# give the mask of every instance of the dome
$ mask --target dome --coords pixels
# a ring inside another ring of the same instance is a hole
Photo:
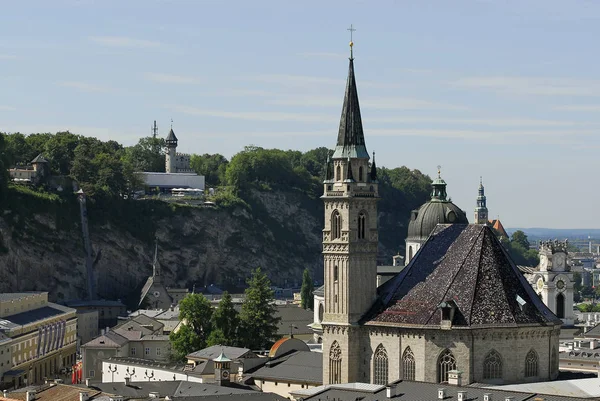
[[[411,218],[408,227],[407,239],[422,240],[427,239],[437,224],[469,224],[466,214],[456,205],[447,199],[446,188],[446,182],[440,177],[438,171],[438,176],[432,183],[432,196],[431,200],[423,205],[417,210],[412,211]]]

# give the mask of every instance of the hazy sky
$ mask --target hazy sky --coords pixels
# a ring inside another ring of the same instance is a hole
[[[229,158],[248,144],[303,150],[335,144],[348,64],[349,25],[354,23],[355,66],[368,151],[376,151],[378,166],[395,167],[403,165],[433,175],[440,163],[452,199],[472,217],[480,174],[484,177],[490,217],[500,216],[506,227],[600,228],[598,172],[600,147],[600,71],[597,40],[600,36],[600,2],[567,0],[513,1],[373,1],[230,1],[88,0],[18,1],[0,0],[0,131],[31,133],[64,130],[130,145],[149,133],[153,119],[158,121],[161,136],[167,134],[171,118],[182,151],[190,153],[221,153]]]

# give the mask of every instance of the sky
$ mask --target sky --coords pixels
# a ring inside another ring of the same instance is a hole
[[[154,119],[164,137],[172,124],[179,141],[178,151],[189,153],[220,153],[229,158],[248,145],[305,151],[322,146],[335,146],[348,66],[349,25],[353,24],[355,69],[367,149],[376,152],[377,165],[392,168],[404,165],[434,176],[440,164],[449,194],[472,221],[480,175],[486,188],[490,218],[500,218],[506,227],[600,228],[598,171],[600,146],[600,55],[596,49],[600,31],[600,1],[509,0],[319,1],[84,0],[20,1],[0,0],[0,131],[22,133],[67,131],[131,145],[150,133]]]

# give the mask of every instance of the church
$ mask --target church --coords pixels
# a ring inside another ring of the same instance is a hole
[[[439,174],[433,183],[431,201],[412,213],[407,241],[407,266],[399,273],[377,288],[378,208],[379,193],[376,167],[367,150],[363,131],[352,52],[335,151],[327,164],[323,195],[324,209],[323,250],[324,270],[323,313],[320,319],[323,332],[323,384],[363,382],[383,385],[399,379],[442,383],[458,377],[465,384],[476,382],[498,384],[552,380],[558,375],[558,344],[561,322],[536,294],[510,258],[488,224],[469,224],[465,214],[447,198],[446,183]]]

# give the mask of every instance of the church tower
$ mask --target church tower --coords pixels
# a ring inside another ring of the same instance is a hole
[[[568,241],[561,242],[556,240],[554,241],[544,241],[539,243],[539,255],[540,259],[539,272],[535,275],[533,284],[536,291],[549,309],[559,318],[563,321],[563,326],[574,326],[573,300],[574,284],[573,275],[567,261],[567,253]]]
[[[481,176],[480,178],[480,182],[478,190],[477,207],[475,208],[474,221],[475,224],[488,224],[488,210],[486,204],[486,198],[484,190],[484,185],[483,187]]]
[[[178,142],[177,138],[174,133],[172,126],[166,140],[166,146],[165,165],[165,169],[166,173],[177,173],[176,162],[176,157],[177,153],[176,150]]]
[[[354,60],[352,56],[352,42],[350,42],[351,54],[346,89],[335,151],[327,163],[327,170],[323,197],[325,214],[323,236],[324,274],[324,314],[322,324],[324,328],[324,383],[342,383],[359,381],[360,331],[357,322],[371,308],[376,297],[376,262],[378,238],[377,212],[378,188],[375,162],[371,163],[365,144],[354,71]],[[329,358],[332,352],[335,359]]]

